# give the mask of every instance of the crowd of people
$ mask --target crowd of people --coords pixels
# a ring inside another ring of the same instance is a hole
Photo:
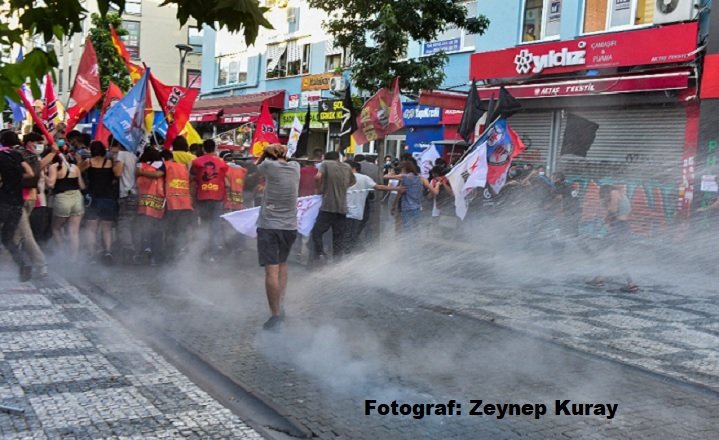
[[[235,247],[236,234],[228,232],[220,217],[223,213],[261,205],[257,236],[259,264],[265,267],[267,292],[272,317],[267,326],[272,327],[283,319],[282,302],[287,283],[287,260],[296,239],[296,198],[321,193],[321,207],[307,245],[311,267],[327,264],[326,235],[331,231],[331,261],[361,250],[374,225],[369,221],[378,204],[367,201],[386,199],[397,231],[413,233],[424,223],[440,232],[456,230],[453,191],[446,176],[450,168],[443,159],[437,159],[427,178],[421,175],[416,159],[409,153],[396,160],[388,156],[380,168],[375,157],[358,154],[344,161],[338,152],[316,149],[310,158],[287,159],[285,145],[270,145],[257,161],[218,155],[213,139],[191,147],[183,136],[175,138],[170,149],[163,149],[158,141],[136,154],[110,137],[107,145],[75,130],[65,134],[61,125],[53,133],[53,143],[34,131],[21,136],[11,130],[0,131],[0,222],[2,226],[2,242],[17,263],[22,281],[47,275],[46,252],[57,253],[74,262],[93,264],[155,264],[170,262],[188,252],[189,243],[201,243],[203,257],[211,262]],[[580,211],[577,193],[559,172],[547,177],[543,167],[511,166],[507,183],[499,194],[492,194],[490,189],[480,189],[475,196],[508,209],[520,205],[526,212],[527,230],[532,234],[558,226],[568,235],[577,235]],[[625,193],[616,187],[603,187],[601,192],[613,241],[623,241],[629,233],[627,221],[631,207]],[[637,287],[628,276],[626,289],[635,292]],[[604,279],[597,277],[591,283],[601,285]]]

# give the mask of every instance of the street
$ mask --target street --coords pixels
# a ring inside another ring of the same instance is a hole
[[[196,266],[191,258],[172,268],[99,268],[86,275],[67,273],[67,277],[92,299],[112,298],[135,334],[164,332],[223,373],[268,400],[281,412],[320,438],[559,438],[709,438],[716,429],[716,327],[719,317],[709,293],[679,294],[674,286],[650,286],[640,295],[598,291],[571,282],[572,275],[551,284],[526,285],[515,279],[513,285],[490,270],[463,273],[449,258],[431,259],[429,251],[446,248],[418,241],[411,258],[396,249],[388,249],[372,263],[349,260],[318,272],[308,272],[300,265],[291,267],[286,324],[279,332],[263,332],[261,326],[267,315],[261,272],[255,268],[255,255],[249,248],[238,263]],[[470,401],[544,404],[553,411],[555,400],[619,405],[614,418],[549,414],[536,420],[533,416],[469,416]],[[406,416],[365,415],[365,400],[390,403],[441,403],[453,399],[463,403],[463,416],[414,418]],[[431,262],[434,272],[421,277],[416,269]],[[491,281],[479,290],[475,284],[480,279]]]

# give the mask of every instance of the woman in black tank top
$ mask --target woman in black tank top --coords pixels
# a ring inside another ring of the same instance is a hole
[[[112,158],[107,156],[107,152],[103,142],[93,141],[90,145],[91,158],[86,160],[80,164],[81,170],[85,173],[88,183],[88,193],[91,198],[91,202],[86,211],[86,229],[89,255],[91,263],[95,261],[98,225],[100,229],[103,247],[102,260],[107,264],[112,263],[111,247],[112,243],[112,226],[117,217],[118,207],[117,203],[119,192],[118,178],[122,171],[120,164],[113,162]]]

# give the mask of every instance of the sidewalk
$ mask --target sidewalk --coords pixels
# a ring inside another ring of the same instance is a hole
[[[198,387],[147,346],[135,339],[123,328],[74,287],[52,278],[20,285],[13,266],[5,259],[0,274],[0,404],[25,410],[22,414],[0,412],[0,438],[56,438],[211,438],[260,439],[260,435]]]

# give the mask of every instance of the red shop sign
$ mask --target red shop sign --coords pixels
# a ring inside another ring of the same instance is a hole
[[[686,62],[696,57],[698,22],[689,22],[680,24],[630,31],[588,36],[574,40],[524,45],[503,50],[473,54],[471,57],[470,78],[479,80],[524,77],[532,77],[583,70]]]

